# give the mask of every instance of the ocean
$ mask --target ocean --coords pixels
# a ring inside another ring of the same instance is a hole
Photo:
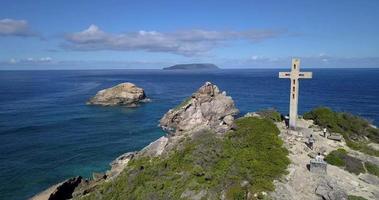
[[[241,114],[265,108],[275,108],[284,114],[288,113],[290,83],[288,79],[278,79],[278,72],[286,69],[232,69],[203,72],[188,72],[153,70],[101,70],[21,71],[0,71],[0,199],[13,200],[25,199],[56,183],[73,176],[91,177],[92,172],[101,172],[109,169],[109,163],[119,155],[126,152],[139,150],[161,136],[165,134],[158,126],[159,119],[168,111],[194,92],[207,81],[211,81],[233,98]],[[379,69],[303,69],[303,71],[313,71],[313,79],[300,81],[299,114],[318,106],[327,106],[339,111],[351,112],[373,121],[374,125],[379,125]],[[123,82],[132,82],[143,88],[152,101],[135,108],[89,106],[84,103],[99,90]]]

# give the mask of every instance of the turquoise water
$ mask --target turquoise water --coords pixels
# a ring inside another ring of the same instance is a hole
[[[274,107],[286,115],[288,109],[289,93],[289,80],[277,78],[279,70],[252,70],[225,70],[197,73],[154,70],[54,71],[0,71],[0,199],[25,199],[53,184],[75,175],[90,176],[93,171],[103,171],[109,168],[108,164],[119,155],[125,152],[139,150],[164,134],[157,125],[159,120],[167,110],[178,104],[198,88],[206,81],[211,81],[231,95],[242,114],[262,108]],[[308,80],[302,80],[300,84],[300,103],[299,112],[302,113],[316,106],[325,105],[337,110],[351,112],[373,120],[378,126],[379,118],[379,69],[312,69],[315,78]],[[152,101],[137,108],[85,106],[85,101],[99,90],[126,81],[132,82],[144,88]]]

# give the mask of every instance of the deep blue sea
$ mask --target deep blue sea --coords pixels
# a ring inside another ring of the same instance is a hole
[[[104,171],[109,168],[109,163],[119,155],[125,152],[139,150],[164,134],[158,126],[158,121],[168,109],[172,108],[194,92],[206,81],[211,81],[231,95],[242,114],[264,108],[273,107],[287,115],[288,110],[290,83],[288,79],[278,79],[279,69],[248,69],[244,70],[222,70],[210,72],[180,72],[156,70],[109,70],[65,71],[0,71],[0,199],[15,200],[28,198],[51,185],[70,177],[79,175],[90,177],[93,172]],[[313,71],[313,80],[300,80],[300,103],[299,112],[302,113],[320,105],[328,106],[339,111],[347,111],[374,120],[374,124],[379,125],[379,69],[309,69],[303,71]],[[143,88],[152,101],[137,108],[88,106],[84,103],[99,90],[122,82],[132,82]]]

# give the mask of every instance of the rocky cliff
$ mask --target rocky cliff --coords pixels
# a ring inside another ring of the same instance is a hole
[[[197,92],[193,93],[191,97],[188,98],[175,108],[168,111],[160,120],[160,125],[163,129],[168,131],[172,135],[177,135],[191,130],[208,128],[213,130],[217,133],[221,134],[231,129],[233,125],[234,117],[238,112],[231,97],[226,95],[226,92],[221,92],[217,86],[207,81],[204,85],[199,88]]]
[[[137,106],[139,103],[147,100],[146,97],[145,93],[143,89],[138,87],[135,84],[127,82],[126,83],[122,83],[113,87],[99,91],[99,92],[87,102],[87,104],[94,105],[112,106],[117,105],[124,105],[128,106],[133,107]]]

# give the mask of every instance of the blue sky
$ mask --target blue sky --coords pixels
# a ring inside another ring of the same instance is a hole
[[[120,68],[160,68],[179,63],[204,62],[214,63],[224,68],[280,68],[289,66],[292,57],[300,57],[304,67],[379,67],[379,1],[374,0],[294,1],[185,1],[79,1],[34,1],[2,0],[0,8],[0,69],[82,69],[103,68],[107,69]]]

